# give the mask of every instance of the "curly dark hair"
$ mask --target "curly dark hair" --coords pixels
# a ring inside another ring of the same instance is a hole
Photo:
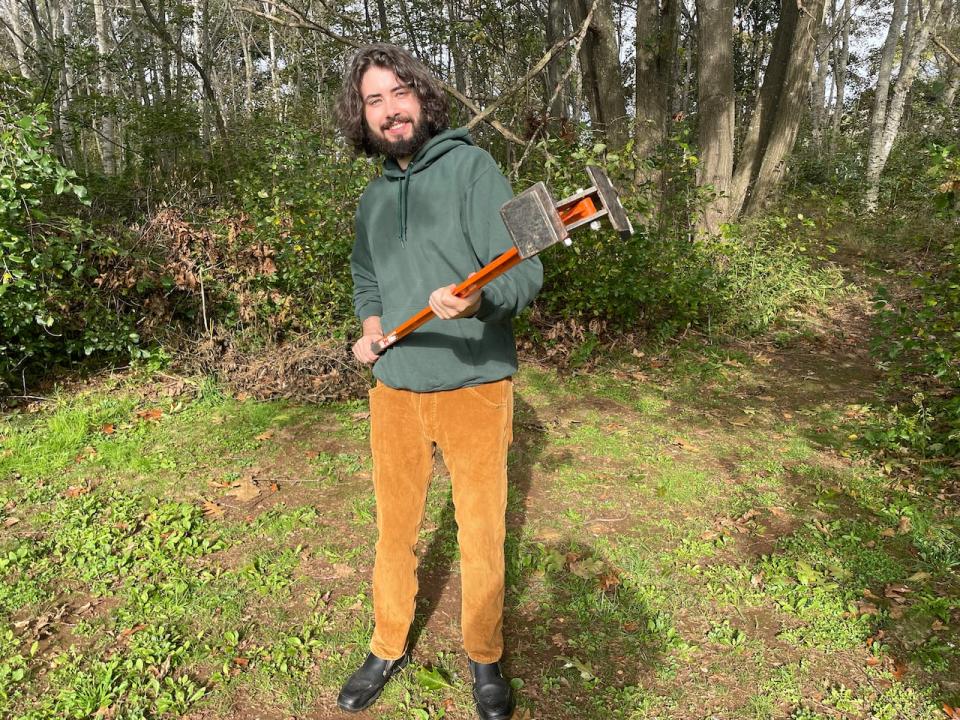
[[[345,74],[341,91],[335,107],[336,117],[341,130],[348,142],[357,152],[372,156],[379,154],[370,138],[364,114],[364,107],[360,89],[361,80],[369,67],[376,66],[391,70],[416,93],[421,106],[422,118],[430,138],[448,128],[449,121],[448,100],[439,82],[425,66],[404,49],[390,44],[378,43],[362,47],[352,59]]]

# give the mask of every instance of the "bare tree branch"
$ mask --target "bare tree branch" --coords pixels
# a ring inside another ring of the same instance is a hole
[[[936,36],[931,36],[932,41],[956,64],[960,67],[960,58]]]

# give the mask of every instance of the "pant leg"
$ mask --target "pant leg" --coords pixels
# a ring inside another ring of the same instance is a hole
[[[433,467],[433,443],[425,431],[420,414],[422,395],[378,384],[370,393],[371,427],[371,447],[374,465],[373,476],[376,500],[378,537],[373,577],[373,596],[375,627],[370,646],[371,652],[383,659],[397,659],[405,652],[409,630],[414,618],[417,589],[417,561],[415,550],[423,518],[427,491]]]
[[[461,583],[462,589],[461,622],[464,647],[470,658],[479,663],[497,662],[503,654],[502,620],[505,578],[504,542],[507,493],[507,451],[512,438],[513,393],[512,380],[508,379],[448,392],[438,399],[438,441],[451,474],[461,560]]]

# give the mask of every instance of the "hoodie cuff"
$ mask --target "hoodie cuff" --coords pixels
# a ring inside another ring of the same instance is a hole
[[[382,316],[382,305],[378,303],[368,303],[356,309],[356,316],[361,322],[372,316]]]

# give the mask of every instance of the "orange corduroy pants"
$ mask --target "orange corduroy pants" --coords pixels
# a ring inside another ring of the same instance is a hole
[[[504,551],[507,486],[507,451],[512,438],[513,392],[511,379],[446,391],[423,393],[393,389],[379,382],[370,392],[371,432],[378,533],[373,579],[375,627],[369,650],[382,659],[396,659],[405,652],[409,630],[414,618],[418,586],[416,548],[432,472],[435,446],[440,448],[451,477],[461,559],[461,626],[464,647],[469,657],[480,664],[498,661],[503,652],[502,621],[505,576]]]

